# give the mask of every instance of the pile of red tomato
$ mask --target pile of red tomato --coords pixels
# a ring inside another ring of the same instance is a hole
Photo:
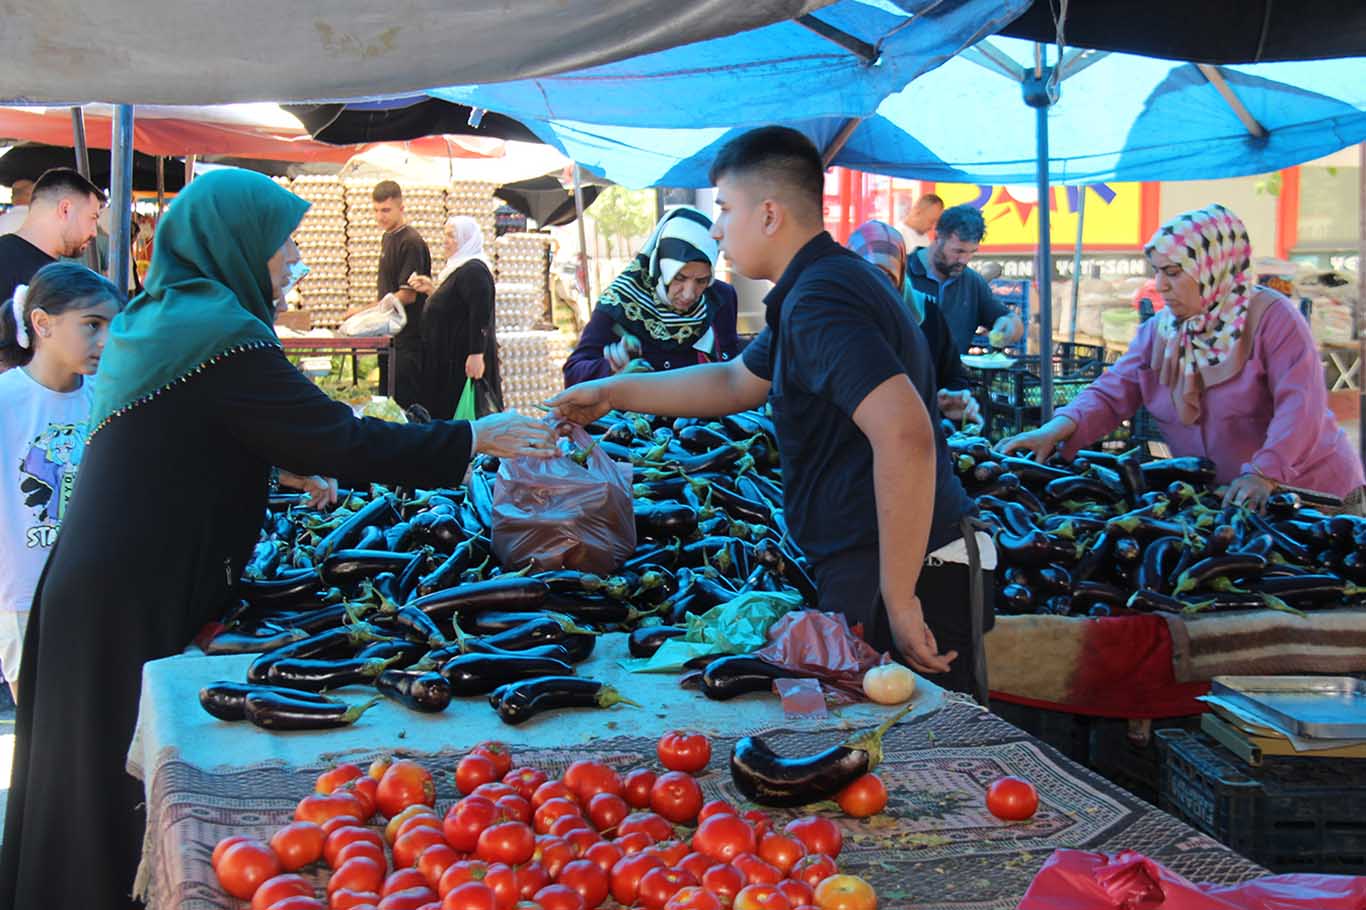
[[[224,890],[259,910],[586,910],[611,905],[642,910],[874,910],[878,902],[873,887],[857,876],[840,874],[835,861],[843,844],[839,829],[831,819],[813,816],[792,820],[779,832],[764,812],[739,810],[722,800],[706,802],[694,774],[708,766],[711,743],[699,733],[673,732],[658,741],[662,773],[642,766],[624,775],[597,761],[577,761],[557,780],[532,767],[514,767],[507,746],[493,741],[476,746],[459,763],[454,777],[462,798],[439,815],[431,775],[415,761],[376,759],[367,773],[354,764],[341,764],[319,776],[315,793],[299,801],[294,822],[278,830],[267,843],[244,836],[225,837],[213,850],[212,865]],[[324,900],[299,870],[321,862],[331,869]]]

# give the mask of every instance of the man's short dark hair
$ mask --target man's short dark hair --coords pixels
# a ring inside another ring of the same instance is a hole
[[[916,205],[932,205],[943,209],[945,205],[941,197],[933,193],[926,193],[917,199]]]
[[[95,196],[102,205],[107,201],[105,193],[73,168],[52,168],[42,174],[34,185],[31,198],[33,203],[41,201],[50,201],[54,203],[67,196]]]
[[[374,189],[372,198],[374,202],[382,202],[390,200],[395,200],[402,201],[402,190],[400,186],[397,182],[390,180],[385,180],[377,184]]]
[[[937,223],[937,234],[939,238],[946,238],[951,235],[956,237],[961,241],[971,243],[980,243],[985,235],[986,228],[984,219],[979,209],[971,205],[962,204],[944,210]]]
[[[824,168],[820,153],[808,137],[794,129],[778,126],[769,126],[751,130],[735,138],[722,147],[710,169],[709,179],[714,186],[723,177],[758,177],[793,190],[796,198],[811,205],[818,214],[823,203],[824,185]]]

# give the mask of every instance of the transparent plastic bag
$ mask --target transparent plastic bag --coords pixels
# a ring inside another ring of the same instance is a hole
[[[394,294],[386,294],[381,300],[346,319],[339,327],[339,333],[348,337],[373,337],[398,334],[407,324],[407,313],[402,304]]]
[[[632,466],[612,461],[581,429],[575,428],[569,438],[576,450],[588,454],[584,465],[565,454],[547,459],[523,458],[502,460],[493,491],[492,548],[501,565],[519,569],[532,562],[536,571],[567,569],[607,575],[619,569],[635,550],[636,536],[632,490]]]

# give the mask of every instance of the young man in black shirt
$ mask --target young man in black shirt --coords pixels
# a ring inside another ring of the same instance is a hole
[[[709,417],[771,403],[783,462],[785,511],[793,537],[812,563],[824,610],[843,612],[879,650],[893,646],[911,666],[950,687],[987,698],[980,638],[990,615],[974,553],[995,560],[989,537],[978,535],[967,526],[975,507],[956,478],[938,423],[935,376],[926,341],[881,271],[834,241],[822,226],[823,169],[819,153],[805,136],[788,128],[768,127],[743,134],[722,149],[712,169],[720,210],[713,231],[731,263],[748,277],[777,282],[767,297],[767,327],[738,360],[657,374],[621,375],[574,386],[549,402],[569,421],[587,423],[613,408],[666,415]]]
[[[59,259],[79,256],[96,235],[98,218],[105,199],[104,193],[73,169],[57,168],[45,172],[34,185],[27,215],[17,232],[0,236],[0,304],[9,299],[18,285],[28,283],[40,268]]]
[[[408,280],[413,274],[431,275],[431,257],[428,245],[415,228],[407,224],[400,185],[393,181],[381,181],[372,193],[376,223],[384,232],[378,270],[377,293],[379,299],[393,293],[403,305],[407,314],[407,325],[395,338],[395,399],[404,408],[418,402],[421,376],[421,319],[426,297],[408,285]],[[386,386],[387,376],[381,376],[381,385]]]

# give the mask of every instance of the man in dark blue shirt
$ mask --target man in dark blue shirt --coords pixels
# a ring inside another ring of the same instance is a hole
[[[720,213],[712,229],[731,263],[746,276],[776,282],[766,299],[768,325],[738,360],[657,374],[620,375],[575,386],[549,402],[568,420],[586,424],[613,408],[674,416],[716,416],[771,403],[783,464],[785,512],[793,537],[811,562],[824,609],[844,613],[877,649],[894,647],[911,666],[948,686],[986,698],[980,642],[985,618],[969,608],[971,578],[978,578],[956,554],[990,546],[989,538],[964,533],[974,506],[956,478],[939,425],[933,364],[924,337],[880,271],[831,239],[822,226],[823,167],[818,151],[799,131],[769,126],[742,135],[722,149],[712,170]]]

